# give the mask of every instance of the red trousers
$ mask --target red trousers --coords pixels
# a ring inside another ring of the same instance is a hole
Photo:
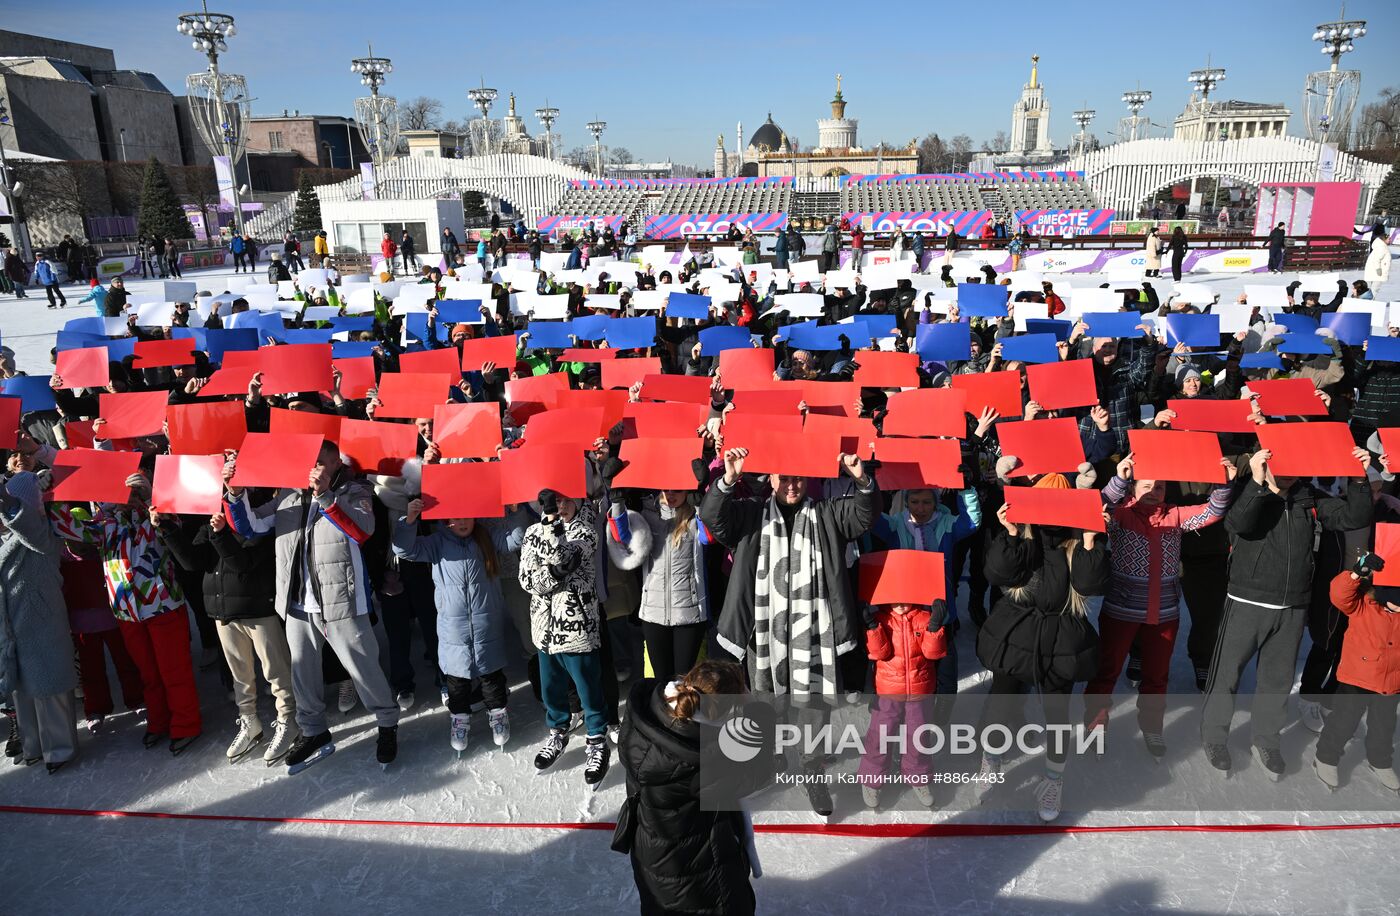
[[[1142,655],[1142,677],[1137,704],[1139,726],[1144,732],[1161,735],[1163,728],[1163,720],[1170,663],[1179,626],[1179,619],[1153,624],[1126,622],[1101,614],[1099,620],[1099,671],[1085,688],[1086,720],[1090,723],[1111,705],[1111,695],[1133,642],[1138,636]]]
[[[116,628],[98,632],[72,634],[79,660],[80,680],[83,690],[84,714],[90,717],[110,715],[114,710],[107,669],[105,654],[110,654],[120,684],[123,702],[127,709],[135,709],[144,705],[142,676],[125,647],[120,630]]]
[[[168,735],[172,738],[192,737],[201,733],[202,723],[190,649],[190,628],[187,609],[180,608],[140,622],[119,621],[122,637],[141,675],[147,711],[147,731],[152,734]]]

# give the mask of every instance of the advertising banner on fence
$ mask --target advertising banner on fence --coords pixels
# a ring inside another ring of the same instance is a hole
[[[887,212],[855,211],[844,213],[843,217],[849,225],[865,225],[874,233],[889,233],[900,227],[906,231],[929,232],[946,235],[951,228],[963,236],[976,235],[991,217],[991,211],[977,210],[973,211],[891,211]]]
[[[543,234],[551,234],[557,231],[585,230],[591,222],[596,229],[600,230],[606,225],[618,231],[625,218],[621,215],[597,215],[593,216],[549,216],[537,220],[536,229]]]
[[[645,234],[647,238],[670,238],[686,236],[723,234],[734,224],[751,228],[756,232],[770,232],[787,228],[787,215],[783,213],[738,213],[734,214],[663,214],[647,218]]]
[[[1116,211],[1100,209],[1089,210],[1079,209],[1044,209],[1040,210],[1016,210],[1016,219],[1024,229],[1034,236],[1079,236],[1103,234],[1113,219]]]
[[[229,157],[225,156],[214,156],[213,160],[215,171],[217,188],[220,200],[219,205],[219,210],[234,211],[238,205],[238,199],[235,189],[235,181]]]
[[[1158,229],[1159,235],[1166,237],[1176,228],[1181,227],[1187,234],[1196,233],[1199,229],[1199,220],[1191,219],[1187,220],[1113,220],[1108,229],[1108,235],[1141,235],[1146,234],[1147,230],[1154,227]]]
[[[1235,249],[1202,253],[1193,265],[1192,270],[1196,272],[1250,272],[1268,268],[1268,251],[1264,248],[1252,248],[1250,249]]]
[[[138,273],[139,269],[138,258],[134,255],[126,255],[105,258],[99,261],[96,268],[98,279],[104,283],[115,277]]]

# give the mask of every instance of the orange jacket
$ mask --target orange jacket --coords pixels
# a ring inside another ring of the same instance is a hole
[[[867,647],[870,658],[876,663],[875,676],[876,693],[883,695],[921,695],[936,693],[936,673],[933,661],[946,656],[946,641],[942,627],[929,630],[930,614],[927,610],[915,610],[901,616],[886,608],[876,614],[876,627],[867,631]]]
[[[1362,590],[1362,580],[1352,578],[1351,572],[1342,572],[1332,580],[1329,591],[1331,603],[1349,618],[1337,674],[1340,682],[1381,694],[1400,694],[1400,613],[1392,613]]]

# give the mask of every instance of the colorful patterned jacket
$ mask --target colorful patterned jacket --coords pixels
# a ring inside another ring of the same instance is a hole
[[[96,546],[100,553],[110,602],[116,619],[129,622],[145,621],[168,611],[186,612],[185,597],[176,577],[173,559],[158,539],[148,517],[128,509],[100,507],[94,512],[83,506],[54,503],[49,511],[57,533],[63,538]]]

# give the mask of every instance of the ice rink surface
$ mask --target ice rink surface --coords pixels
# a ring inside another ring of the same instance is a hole
[[[112,914],[166,912],[228,914],[628,913],[638,908],[627,858],[609,851],[610,831],[529,827],[293,824],[0,813],[0,914]],[[1097,914],[1101,913],[1390,914],[1400,908],[1400,829],[1305,832],[1121,832],[901,839],[760,833],[757,842],[765,873],[755,884],[761,913]],[[331,713],[338,752],[295,778],[254,758],[231,766],[223,753],[236,728],[234,706],[211,671],[199,672],[205,736],[180,758],[140,746],[141,726],[130,713],[114,715],[95,738],[82,732],[78,761],[51,778],[42,768],[0,764],[0,805],[280,818],[322,818],[402,822],[546,824],[612,820],[625,791],[616,758],[601,792],[584,790],[581,740],[575,739],[551,772],[537,776],[530,762],[545,729],[518,664],[512,672],[512,741],[503,751],[491,745],[482,713],[474,717],[471,747],[459,762],[447,745],[448,718],[424,675],[419,677],[419,705],[401,722],[399,759],[386,773],[373,761],[374,722],[359,705],[347,718]],[[1092,762],[1071,761],[1062,824],[1076,826],[1388,823],[1400,820],[1400,802],[1372,790],[1355,743],[1342,762],[1344,789],[1377,801],[1371,811],[1321,813],[1308,806],[1326,791],[1306,767],[1314,740],[1292,716],[1283,740],[1289,773],[1276,788],[1296,809],[1248,813],[1074,811],[1074,779],[1093,779]],[[67,318],[93,313],[88,306],[49,311],[41,298],[0,300],[0,334],[29,374],[48,373],[53,334]],[[1036,823],[1032,811],[867,812],[854,789],[837,789],[834,824],[941,823]],[[1172,752],[1163,766],[1174,784],[1204,787],[1219,780],[1194,750],[1194,722],[1168,724]],[[1246,282],[1286,284],[1292,277],[1193,276],[1232,301]],[[1240,713],[1232,740],[1241,781],[1265,778],[1247,754],[1247,715]],[[819,824],[811,813],[762,814],[761,823]],[[1178,651],[1171,690],[1192,689],[1184,653]],[[159,297],[157,280],[132,282],[135,301]],[[970,626],[958,638],[966,673],[975,657]],[[222,271],[189,275],[214,293],[222,292]],[[985,689],[979,671],[964,677],[963,690]],[[1400,281],[1376,293],[1400,298]],[[1140,753],[1126,765],[1156,766]],[[1030,789],[1013,786],[1031,808]],[[1066,276],[1059,283],[1090,285]],[[82,295],[70,285],[70,304]]]

